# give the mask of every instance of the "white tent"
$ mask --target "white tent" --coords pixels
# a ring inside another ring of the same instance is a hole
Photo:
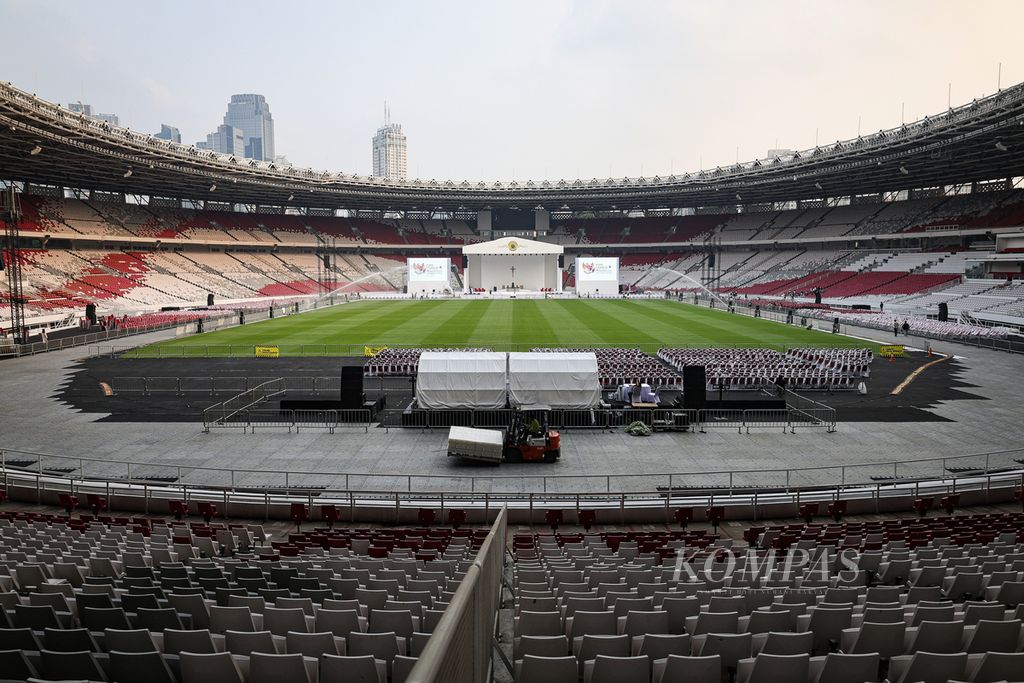
[[[600,403],[601,390],[595,353],[517,353],[509,353],[509,395],[511,406],[528,408],[541,406],[578,409],[595,407]]]
[[[507,359],[505,353],[487,352],[436,352],[426,351],[420,355],[416,386],[416,398],[420,408],[435,409],[454,409],[463,408],[496,409],[504,408],[506,404],[507,380]]]

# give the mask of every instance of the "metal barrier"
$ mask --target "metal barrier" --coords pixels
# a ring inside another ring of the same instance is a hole
[[[328,394],[337,395],[340,391],[340,377],[315,376],[305,377],[301,376],[280,378],[266,377],[168,377],[146,376],[144,377],[116,377],[111,380],[111,387],[115,394],[140,393],[144,395],[167,393],[178,395],[197,393],[213,395],[226,393],[239,394],[249,391],[262,384],[273,381],[281,381],[285,392],[313,395]]]
[[[269,399],[283,394],[285,390],[283,377],[261,383],[242,393],[207,408],[203,411],[203,424],[205,432],[209,432],[211,427],[237,425],[233,418],[240,413],[244,412]]]
[[[447,608],[436,626],[407,679],[407,683],[483,683],[491,679],[491,652],[496,645],[497,622],[506,550],[507,510],[501,509],[496,520]]]
[[[293,430],[297,433],[304,429],[324,429],[333,434],[337,429],[349,427],[362,428],[366,434],[371,426],[371,411],[366,409],[334,410],[269,410],[248,409],[237,411],[227,416],[204,425],[207,432],[212,428],[229,427],[241,427],[244,432],[255,433],[256,429],[287,428],[290,434]]]

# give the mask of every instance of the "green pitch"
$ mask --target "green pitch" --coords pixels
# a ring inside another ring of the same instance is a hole
[[[527,350],[532,346],[557,347],[638,347],[652,354],[662,346],[719,347],[765,347],[781,349],[796,346],[873,346],[850,338],[665,300],[496,300],[364,301],[162,342],[135,350],[133,356],[253,356],[255,346],[278,346],[282,356],[305,355],[362,355],[364,346],[458,347],[469,346],[505,350]]]

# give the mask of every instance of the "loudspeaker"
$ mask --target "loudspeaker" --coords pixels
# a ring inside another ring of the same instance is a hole
[[[330,269],[329,255],[327,254],[323,254],[322,256],[323,266],[324,268],[329,269]]]
[[[468,257],[464,255],[462,257],[462,268],[464,269],[468,267]]]
[[[945,302],[940,302],[938,305],[938,320],[943,322],[947,322],[949,317],[948,310],[948,304]]]
[[[214,306],[214,296],[212,293],[208,293],[207,300],[207,306]]]
[[[564,254],[560,254],[558,257],[558,268],[564,268]]]
[[[683,407],[686,409],[700,410],[705,408],[706,402],[706,370],[705,366],[684,366],[682,371],[683,377]]]
[[[708,265],[710,268],[714,268],[716,263],[716,256],[715,252],[711,252],[708,256]]]
[[[817,288],[814,290],[815,304],[821,304],[822,295],[821,288]]]
[[[90,303],[85,306],[85,317],[89,322],[91,326],[95,326],[97,323],[96,308],[95,304]]]
[[[361,366],[343,366],[341,376],[341,386],[340,399],[343,409],[358,409],[362,408],[363,398],[363,384],[364,368]]]

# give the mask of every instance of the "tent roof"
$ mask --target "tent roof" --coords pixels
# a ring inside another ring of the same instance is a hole
[[[496,255],[508,256],[527,255],[562,254],[565,249],[560,245],[516,237],[504,237],[495,240],[463,246],[463,254]]]

